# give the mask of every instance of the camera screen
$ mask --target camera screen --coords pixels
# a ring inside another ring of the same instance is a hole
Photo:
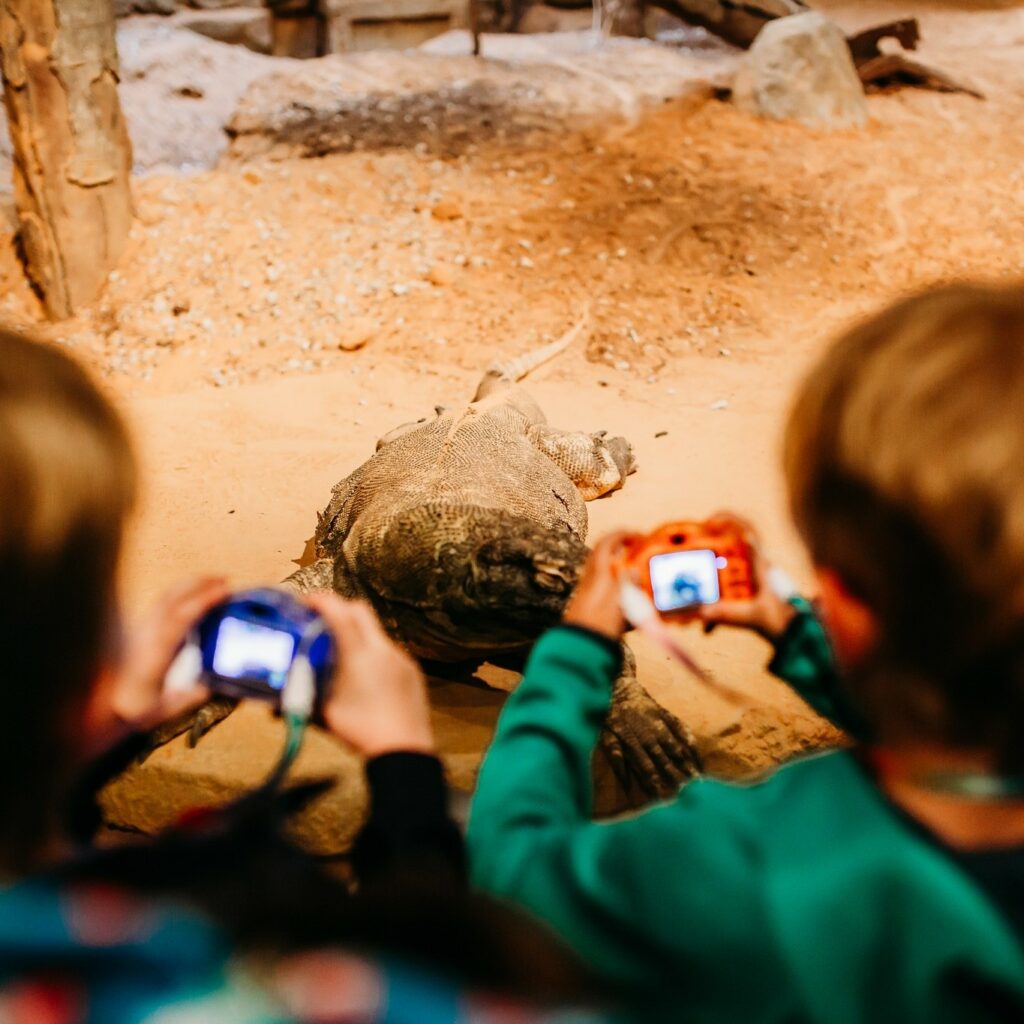
[[[291,634],[259,624],[228,616],[224,618],[219,627],[213,661],[213,669],[220,676],[236,679],[246,678],[263,680],[276,690],[283,687],[292,663],[295,647],[295,639]]]
[[[717,602],[720,597],[718,570],[718,559],[714,551],[704,549],[674,552],[654,556],[650,561],[650,574],[655,606],[660,612],[672,611],[700,604],[711,604]]]

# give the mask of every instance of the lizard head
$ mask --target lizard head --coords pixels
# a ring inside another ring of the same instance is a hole
[[[586,548],[578,538],[569,532],[546,530],[528,521],[510,522],[503,520],[501,532],[479,534],[471,538],[463,582],[464,593],[471,604],[496,611],[503,609],[521,611],[527,614],[532,610],[557,618],[576,583],[586,554]]]
[[[390,551],[389,570],[372,581],[374,590],[401,617],[401,632],[411,647],[430,657],[443,657],[429,650],[497,651],[525,646],[558,620],[586,559],[587,549],[579,537],[567,529],[549,528],[502,510],[475,507],[462,508],[438,507],[429,517],[421,508],[415,518],[392,523],[381,550]]]

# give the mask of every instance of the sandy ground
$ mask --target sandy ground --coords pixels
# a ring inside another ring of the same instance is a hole
[[[41,331],[93,364],[133,420],[146,470],[145,500],[130,546],[124,586],[133,606],[191,572],[223,572],[239,583],[274,581],[290,572],[333,485],[371,453],[376,437],[397,424],[467,398],[480,371],[497,355],[516,354],[560,333],[589,308],[588,340],[537,374],[531,386],[556,425],[623,433],[636,443],[641,468],[622,492],[591,505],[592,533],[732,507],[757,520],[770,550],[801,579],[807,570],[787,520],[777,462],[778,437],[793,384],[833,331],[894,296],[940,279],[1021,276],[1024,248],[1024,6],[979,5],[822,2],[848,28],[913,12],[923,18],[924,58],[982,89],[987,100],[910,91],[870,97],[871,123],[864,131],[829,134],[755,120],[700,92],[618,120],[561,129],[525,146],[485,139],[474,151],[444,159],[422,149],[339,153],[315,159],[233,162],[190,176],[151,175],[135,183],[139,217],[129,256],[93,312]],[[729,775],[762,766],[826,735],[762,670],[765,652],[756,640],[719,634],[687,640],[715,674],[751,694],[750,709],[727,708],[640,644],[641,675],[658,696],[693,723],[713,767]],[[446,742],[469,779],[498,701],[437,691]],[[0,250],[1,311],[18,323],[34,323],[39,316],[5,239]],[[220,728],[245,747],[250,726],[229,722]]]

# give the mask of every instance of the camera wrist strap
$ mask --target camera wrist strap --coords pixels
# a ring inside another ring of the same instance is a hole
[[[716,680],[703,668],[672,634],[649,597],[642,589],[623,575],[620,579],[619,599],[624,616],[631,625],[649,637],[660,647],[681,664],[703,684],[716,691],[732,703],[745,705],[749,703],[747,697],[731,687]]]
[[[316,699],[316,680],[314,671],[308,659],[308,652],[320,631],[303,634],[281,695],[281,714],[286,726],[285,745],[280,758],[268,781],[270,785],[279,784],[298,755],[305,733],[306,727],[313,715]]]

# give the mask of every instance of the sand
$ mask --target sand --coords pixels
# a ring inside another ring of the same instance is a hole
[[[371,454],[376,437],[397,424],[467,398],[481,370],[496,356],[521,352],[561,332],[589,307],[588,340],[535,375],[531,387],[557,425],[622,433],[635,442],[641,467],[622,492],[590,505],[592,533],[733,508],[757,521],[769,551],[805,583],[808,569],[787,518],[778,466],[778,437],[795,381],[835,331],[895,296],[939,280],[1020,277],[1024,232],[1024,6],[1006,3],[960,10],[952,3],[820,3],[849,28],[909,12],[922,17],[923,57],[982,90],[988,99],[908,91],[870,97],[871,123],[864,131],[829,133],[757,121],[702,91],[578,130],[569,125],[527,144],[485,140],[473,151],[445,159],[421,150],[337,153],[316,159],[232,161],[191,176],[152,174],[135,182],[139,219],[129,255],[94,310],[68,323],[38,327],[94,367],[132,420],[147,484],[124,572],[125,601],[134,609],[189,573],[224,572],[237,584],[278,580],[291,571],[333,484]],[[657,696],[692,723],[712,769],[731,776],[757,770],[833,736],[762,670],[767,651],[754,637],[688,632],[685,641],[715,674],[749,694],[745,710],[726,706],[640,643],[641,675]],[[498,701],[489,692],[438,689],[439,716],[452,769],[468,787]],[[3,314],[19,323],[37,324],[39,314],[5,238],[0,246]],[[221,743],[252,744],[252,724],[228,721]],[[176,749],[166,759],[200,756]]]

